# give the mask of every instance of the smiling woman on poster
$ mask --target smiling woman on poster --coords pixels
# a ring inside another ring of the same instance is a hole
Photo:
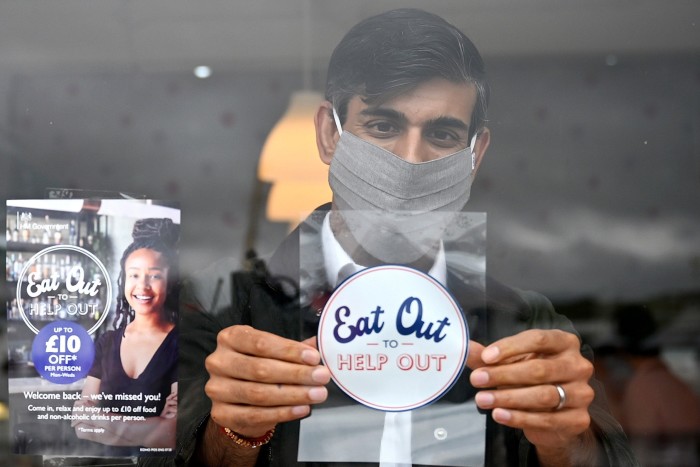
[[[175,248],[179,235],[179,227],[169,219],[142,219],[135,222],[132,234],[133,242],[125,249],[120,263],[119,292],[114,329],[103,334],[95,343],[95,360],[83,387],[81,399],[75,405],[75,410],[88,411],[92,415],[88,421],[72,422],[78,437],[111,446],[105,454],[112,455],[127,455],[174,450],[177,406],[177,257]]]

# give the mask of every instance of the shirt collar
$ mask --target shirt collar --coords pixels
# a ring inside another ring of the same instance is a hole
[[[347,276],[366,268],[366,266],[356,264],[342,247],[333,234],[330,224],[330,211],[325,217],[323,221],[321,233],[322,247],[327,282],[334,287],[337,286],[339,273],[343,270],[344,274]],[[428,273],[432,277],[437,280],[446,287],[447,274],[446,259],[443,242],[441,241],[440,246],[433,265]]]

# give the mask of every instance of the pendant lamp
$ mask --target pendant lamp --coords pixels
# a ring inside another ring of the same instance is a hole
[[[293,92],[287,110],[280,120],[272,129],[263,147],[258,168],[258,180],[273,184],[267,199],[266,216],[270,221],[287,222],[293,227],[306,215],[318,206],[331,200],[331,192],[328,186],[328,167],[319,159],[314,128],[314,116],[324,98],[322,94],[310,90],[311,72],[310,2],[306,0],[302,2],[303,14],[303,70],[304,90]]]

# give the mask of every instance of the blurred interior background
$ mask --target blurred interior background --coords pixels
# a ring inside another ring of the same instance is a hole
[[[474,185],[468,210],[488,212],[488,273],[511,286],[544,292],[598,352],[597,369],[606,383],[612,408],[635,440],[643,465],[698,465],[698,422],[689,426],[668,421],[651,428],[628,414],[641,410],[658,417],[673,411],[666,405],[676,390],[688,395],[686,409],[700,394],[700,21],[698,0],[445,0],[437,1],[305,0],[142,0],[53,0],[7,0],[0,3],[0,199],[44,198],[47,187],[118,191],[179,202],[182,209],[182,271],[190,276],[224,256],[236,267],[244,267],[246,252],[252,248],[262,257],[269,255],[291,226],[266,217],[271,184],[258,179],[258,165],[264,142],[297,91],[323,91],[325,67],[335,45],[350,27],[367,16],[396,7],[419,7],[437,13],[458,26],[476,43],[486,61],[492,89],[489,123],[493,141]],[[0,458],[12,464],[38,460],[9,456],[7,437],[3,434]],[[629,391],[650,385],[664,392],[631,395]],[[653,366],[644,383],[632,379]],[[7,401],[7,385],[0,385],[0,399]],[[317,164],[312,149],[305,163]],[[4,215],[0,227],[12,230]]]

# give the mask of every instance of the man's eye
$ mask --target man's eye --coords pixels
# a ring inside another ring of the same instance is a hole
[[[395,127],[392,123],[381,121],[383,122],[371,122],[367,124],[367,127],[373,132],[377,134],[384,134],[397,132]]]
[[[461,135],[452,131],[444,130],[434,130],[427,135],[435,146],[452,149],[467,147],[465,139],[467,137],[461,137]]]
[[[437,140],[444,141],[453,141],[459,139],[453,133],[446,131],[440,130],[436,130],[432,132],[432,137]]]

